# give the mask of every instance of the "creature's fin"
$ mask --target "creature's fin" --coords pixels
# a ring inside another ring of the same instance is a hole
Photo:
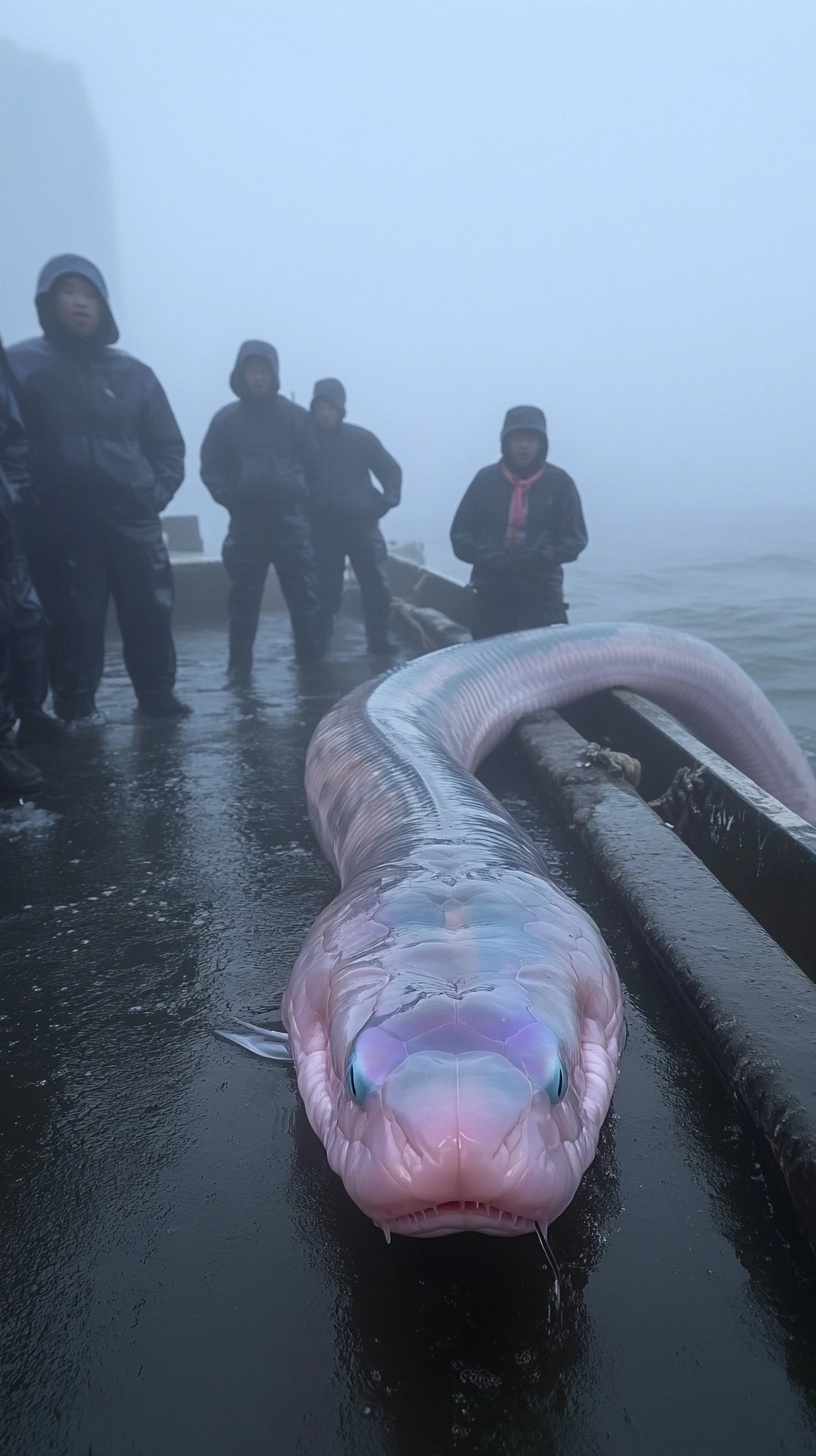
[[[238,1019],[240,1025],[246,1028],[250,1035],[221,1031],[216,1032],[219,1036],[263,1058],[291,1063],[293,1059],[287,1032],[266,1028]]]

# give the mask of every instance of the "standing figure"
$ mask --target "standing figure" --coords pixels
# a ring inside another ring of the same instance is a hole
[[[378,521],[401,501],[402,469],[372,432],[344,421],[346,394],[339,380],[329,378],[316,382],[311,405],[312,432],[321,454],[324,473],[324,495],[313,504],[313,531],[321,597],[321,623],[324,642],[328,642],[342,598],[344,569],[348,557],[360,588],[368,649],[374,655],[387,655],[391,650],[388,635],[391,598],[387,574],[387,548]],[[371,479],[372,473],[383,489],[378,490]]]
[[[455,514],[450,533],[454,555],[473,566],[471,581],[475,594],[472,636],[477,639],[514,631],[568,622],[563,594],[563,563],[574,561],[586,546],[588,539],[578,492],[569,474],[547,462],[548,442],[544,412],[533,406],[518,406],[507,411],[501,434],[502,460],[479,471],[467,490]]]
[[[174,582],[158,516],[183,482],[185,445],[163,389],[148,366],[112,346],[119,337],[101,272],[85,258],[68,254],[54,258],[43,268],[37,284],[36,307],[44,335],[12,346],[7,354],[15,377],[31,451],[31,507],[27,514],[26,537],[33,580],[45,612],[47,657],[55,711],[65,722],[101,722],[94,699],[103,673],[105,620],[111,595],[114,599],[122,640],[124,661],[143,714],[180,718],[190,711],[174,694],[176,659],[171,629]]]
[[[16,404],[13,376],[3,347],[0,343],[0,411],[4,417],[5,467],[0,466],[0,489],[4,490],[11,519],[14,558],[12,578],[12,624],[10,652],[6,668],[8,675],[8,692],[19,723],[17,742],[25,746],[65,740],[68,726],[44,710],[48,688],[42,608],[33,584],[25,551],[25,517],[30,504],[30,476],[28,444]]]
[[[18,520],[20,501],[28,485],[29,473],[27,440],[20,420],[6,367],[5,357],[0,345],[0,796],[22,797],[35,793],[43,787],[43,779],[38,769],[18,752],[13,730],[18,713],[14,653],[14,640],[18,614],[19,559]],[[36,704],[41,709],[43,697]]]
[[[308,510],[309,492],[319,489],[317,463],[308,436],[306,410],[281,395],[277,350],[264,341],[252,340],[242,343],[229,383],[239,402],[223,407],[212,420],[201,448],[201,478],[215,500],[230,512],[230,527],[221,552],[232,585],[229,598],[229,673],[240,680],[250,673],[264,587],[270,563],[275,569],[291,619],[296,659],[303,664],[318,656],[317,622],[318,598]]]

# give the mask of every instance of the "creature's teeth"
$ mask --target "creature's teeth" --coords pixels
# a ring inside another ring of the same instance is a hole
[[[432,1228],[436,1221],[457,1213],[488,1219],[495,1224],[514,1232],[520,1230],[527,1230],[530,1226],[529,1220],[524,1216],[479,1200],[461,1200],[449,1201],[400,1215],[397,1221],[403,1226],[423,1231]]]

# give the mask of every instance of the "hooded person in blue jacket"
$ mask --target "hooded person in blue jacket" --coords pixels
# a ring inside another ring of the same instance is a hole
[[[372,655],[386,655],[391,651],[388,634],[391,597],[387,575],[387,548],[378,522],[401,501],[402,469],[371,431],[345,422],[346,393],[341,381],[329,377],[315,383],[310,411],[313,437],[319,451],[324,473],[323,494],[313,503],[312,524],[321,599],[321,628],[323,640],[328,642],[342,598],[345,563],[349,559],[360,588],[367,643]],[[374,485],[372,474],[381,488]]]
[[[40,772],[19,753],[21,747],[64,740],[68,731],[66,725],[44,710],[48,685],[45,659],[43,613],[31,579],[22,539],[23,516],[30,487],[29,447],[17,406],[11,370],[0,341],[0,556],[0,792],[17,796],[36,791],[44,785]],[[10,733],[16,719],[19,727],[15,738]]]
[[[99,722],[94,699],[104,668],[104,631],[109,598],[113,595],[122,638],[124,661],[142,711],[152,716],[179,717],[190,711],[174,694],[176,659],[171,630],[173,582],[159,517],[184,479],[184,443],[166,396],[152,369],[114,346],[119,337],[103,277],[92,261],[67,253],[52,259],[40,272],[35,300],[43,335],[12,346],[8,352],[31,450],[31,490],[25,525],[31,572],[45,613],[47,654],[55,711],[65,722]]]
[[[475,596],[471,633],[475,639],[514,631],[568,622],[563,593],[563,564],[575,560],[588,543],[580,499],[574,482],[565,471],[547,462],[548,442],[545,414],[536,406],[516,406],[507,412],[501,432],[501,460],[479,471],[468,488],[456,512],[450,534],[454,555],[472,565],[471,583]]]
[[[0,797],[22,798],[38,792],[44,785],[40,771],[19,752],[19,737],[13,736],[14,722],[29,710],[34,719],[40,717],[57,726],[42,710],[45,693],[41,611],[31,585],[24,557],[20,549],[18,524],[20,508],[29,480],[29,456],[26,436],[19,416],[5,354],[0,343]]]
[[[319,655],[317,628],[318,597],[308,509],[310,497],[321,489],[319,466],[306,429],[306,410],[280,394],[279,360],[275,347],[259,339],[242,342],[229,382],[237,401],[222,408],[213,418],[201,448],[201,479],[215,500],[230,512],[230,526],[221,554],[232,585],[229,598],[229,673],[240,681],[250,674],[265,582],[270,565],[275,568],[290,617],[297,661],[305,664]]]

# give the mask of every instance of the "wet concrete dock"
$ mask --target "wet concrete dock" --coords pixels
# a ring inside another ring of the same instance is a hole
[[[330,701],[370,673],[358,627],[347,621],[331,662],[306,674],[295,669],[282,624],[267,618],[254,690],[237,692],[224,685],[222,631],[187,632],[180,638],[181,689],[196,711],[183,725],[139,724],[116,657],[102,696],[110,724],[40,759],[50,785],[39,807],[0,811],[4,969],[0,981],[0,1227],[2,1282],[0,1449],[12,1456],[291,1456],[445,1456],[452,1452],[548,1456],[810,1453],[816,1448],[816,1269],[712,1067],[574,840],[538,808],[521,764],[506,750],[487,765],[486,780],[542,846],[556,879],[597,917],[625,980],[629,1042],[601,1149],[573,1205],[551,1231],[565,1286],[560,1312],[535,1240],[464,1238],[390,1244],[351,1207],[300,1111],[291,1071],[254,1060],[215,1038],[215,1029],[273,1013],[304,933],[334,890],[333,876],[312,841],[301,786],[307,738]]]

